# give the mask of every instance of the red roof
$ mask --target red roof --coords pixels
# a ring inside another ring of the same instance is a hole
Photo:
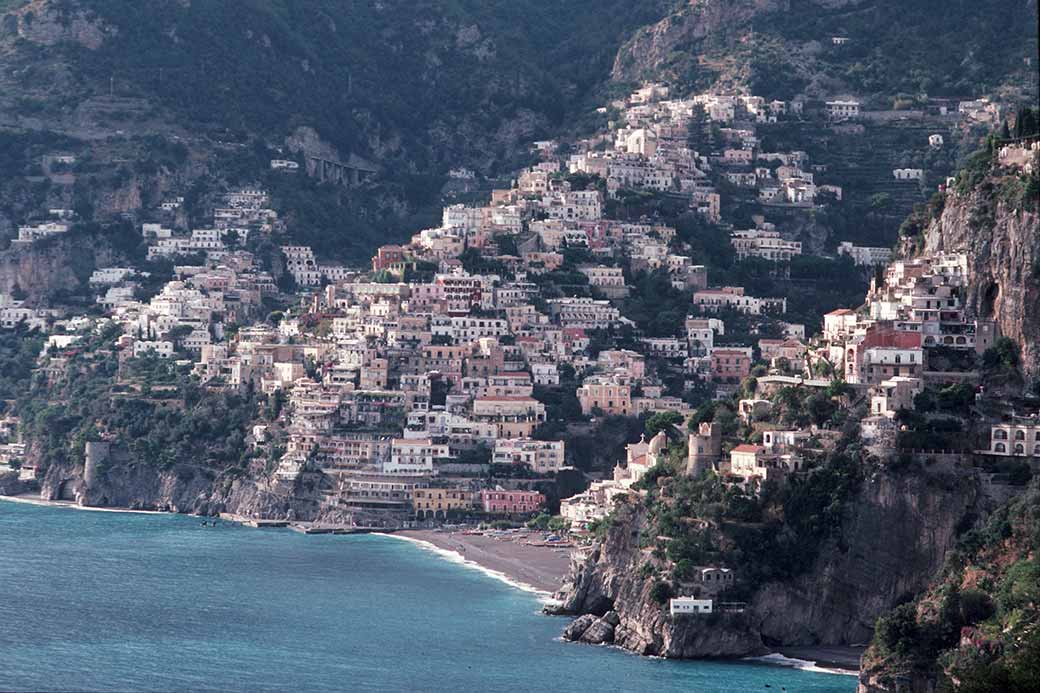
[[[733,448],[732,452],[737,453],[752,453],[756,454],[759,453],[764,452],[764,448],[760,446],[749,444],[742,444]]]

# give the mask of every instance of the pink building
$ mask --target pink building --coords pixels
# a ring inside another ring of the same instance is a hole
[[[518,490],[483,490],[480,495],[484,512],[495,514],[521,514],[537,512],[545,503],[545,496],[539,492]]]

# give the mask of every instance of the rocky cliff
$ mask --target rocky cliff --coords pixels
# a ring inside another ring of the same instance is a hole
[[[924,231],[921,249],[926,253],[948,252],[967,254],[969,263],[967,306],[976,316],[995,320],[1001,334],[1012,339],[1019,346],[1025,372],[1033,376],[1040,374],[1040,217],[1036,210],[1036,201],[1006,194],[1009,188],[1018,185],[1017,173],[997,167],[974,186],[954,187],[947,193],[941,214],[934,218]]]
[[[550,609],[554,613],[579,615],[564,634],[566,638],[594,644],[611,643],[640,654],[674,658],[733,657],[766,652],[753,618],[743,613],[715,614],[704,619],[693,617],[671,617],[667,603],[654,598],[654,581],[640,571],[648,556],[637,544],[646,519],[643,510],[636,506],[621,505],[615,521],[603,540],[594,545],[587,554],[576,554],[569,577],[558,595],[559,605]]]
[[[124,452],[116,449],[111,460],[99,466],[93,474],[85,475],[85,465],[70,463],[50,464],[39,484],[40,499],[74,501],[84,506],[153,510],[211,516],[223,513],[258,519],[288,520],[337,524],[373,524],[373,519],[340,503],[338,498],[321,493],[323,479],[317,475],[306,477],[295,483],[280,482],[261,474],[243,475],[199,465],[180,464],[167,468],[132,460]],[[0,491],[7,493],[23,493],[31,491],[23,484],[15,486],[12,481],[7,489],[0,484]]]
[[[743,614],[719,614],[710,618],[668,616],[667,607],[654,599],[654,580],[641,569],[651,556],[648,549],[639,549],[639,538],[647,530],[643,508],[625,505],[605,537],[574,563],[570,577],[559,594],[558,613],[604,617],[576,622],[567,637],[593,643],[604,640],[639,653],[678,658],[752,655],[780,646],[862,644],[870,640],[876,618],[901,600],[922,590],[941,565],[960,530],[978,515],[988,512],[998,500],[983,491],[984,487],[971,470],[941,465],[914,476],[875,471],[864,483],[838,531],[834,533],[805,572],[791,580],[770,582],[757,587]],[[742,566],[732,565],[739,578]],[[618,622],[612,629],[606,628],[614,618]]]
[[[878,633],[863,659],[858,693],[929,693],[940,690],[1023,692],[1035,690],[1040,677],[1040,568],[1037,551],[1040,546],[1040,486],[1034,486],[995,512],[986,524],[962,536],[943,569],[919,598],[898,608],[879,622]]]
[[[57,297],[83,289],[90,275],[96,267],[116,266],[123,258],[104,237],[71,231],[67,234],[24,246],[13,246],[8,250],[0,251],[0,293],[11,294],[22,294],[29,305],[44,304],[44,299]]]

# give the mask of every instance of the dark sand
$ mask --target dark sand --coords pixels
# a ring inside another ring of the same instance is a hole
[[[525,532],[501,536],[468,534],[434,530],[405,530],[394,534],[427,542],[441,549],[452,551],[482,567],[502,573],[512,580],[545,592],[555,592],[560,588],[570,566],[570,549],[528,545],[542,540],[543,532]]]
[[[783,647],[779,649],[780,654],[791,658],[814,661],[818,667],[856,671],[860,670],[860,658],[867,647],[861,646],[810,646],[808,647]]]

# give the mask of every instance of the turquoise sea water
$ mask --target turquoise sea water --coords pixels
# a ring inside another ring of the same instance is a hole
[[[258,530],[235,526],[201,527],[199,517],[105,513],[0,502],[0,690],[49,691],[612,691],[691,692],[780,691],[846,692],[855,690],[855,678],[751,663],[677,662],[641,658],[615,649],[563,643],[557,637],[567,621],[540,615],[537,597],[407,542],[380,536],[307,536],[284,530]]]

